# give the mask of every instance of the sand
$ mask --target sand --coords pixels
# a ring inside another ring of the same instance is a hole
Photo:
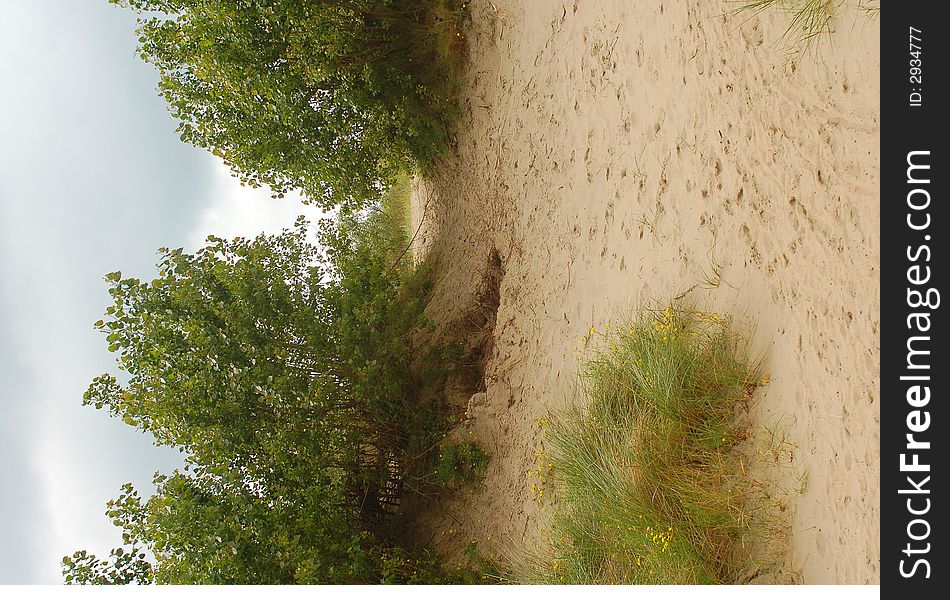
[[[470,407],[471,428],[493,457],[483,483],[445,501],[419,524],[440,551],[454,557],[471,540],[489,558],[513,544],[543,541],[549,500],[535,501],[528,473],[543,442],[539,419],[576,400],[573,383],[588,331],[620,322],[642,304],[664,304],[674,297],[755,325],[753,346],[763,353],[770,380],[757,394],[757,421],[785,435],[794,449],[790,472],[807,475],[806,487],[788,474],[791,539],[786,568],[791,579],[808,583],[877,583],[879,579],[879,25],[852,5],[838,16],[832,37],[819,43],[817,53],[790,64],[780,41],[789,19],[774,10],[757,16],[723,16],[734,4],[693,1],[516,2],[475,0],[461,122],[453,154],[414,186],[415,254],[420,259],[434,251],[441,259],[430,317],[445,325],[473,306],[494,248],[501,259],[500,303],[485,373],[487,392]]]

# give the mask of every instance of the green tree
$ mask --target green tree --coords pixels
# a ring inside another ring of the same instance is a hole
[[[197,253],[161,249],[157,278],[147,282],[113,273],[106,277],[113,303],[95,326],[103,332],[123,374],[97,376],[84,396],[84,403],[108,410],[131,425],[153,434],[158,442],[182,448],[187,457],[185,471],[156,477],[157,493],[144,502],[128,484],[106,514],[123,530],[124,545],[149,549],[156,562],[127,564],[125,550],[116,549],[114,565],[82,552],[64,560],[66,580],[80,584],[153,580],[162,583],[298,583],[379,581],[386,569],[385,512],[379,502],[387,486],[399,480],[401,459],[420,409],[414,396],[411,333],[425,323],[419,303],[403,292],[407,261],[392,261],[379,220],[357,213],[323,228],[321,247],[309,241],[306,221],[279,235],[227,241],[213,236]]]
[[[416,161],[427,162],[442,149],[445,139],[444,119],[452,107],[446,82],[452,79],[445,57],[458,53],[460,12],[452,9],[454,0],[109,0],[138,13],[139,53],[160,71],[159,89],[179,125],[181,139],[218,154],[248,185],[269,185],[277,195],[301,187],[312,200],[323,206],[358,206],[375,195],[397,170]]]

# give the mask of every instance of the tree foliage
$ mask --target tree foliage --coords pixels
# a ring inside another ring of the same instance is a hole
[[[317,204],[356,206],[377,195],[381,184],[413,161],[429,162],[445,142],[444,120],[451,111],[450,91],[445,82],[452,80],[446,57],[458,53],[460,13],[451,0],[109,0],[138,13],[139,54],[160,71],[159,89],[179,125],[181,139],[218,154],[249,185],[269,185],[278,196],[299,187]]]
[[[121,547],[112,550],[110,554],[111,561],[99,559],[83,550],[75,552],[72,556],[68,556],[63,558],[65,580],[67,584],[104,585],[148,584],[153,582],[153,575],[151,565],[146,559],[146,555],[134,547],[130,550]]]
[[[398,478],[403,454],[425,409],[416,402],[410,359],[415,353],[410,334],[426,323],[419,302],[403,292],[408,263],[391,259],[392,251],[380,251],[387,236],[380,220],[359,213],[322,228],[322,248],[309,240],[306,221],[279,235],[227,241],[214,236],[196,253],[161,248],[157,277],[149,282],[113,273],[106,277],[113,303],[96,327],[105,333],[121,373],[96,377],[83,400],[155,436],[157,442],[181,448],[188,456],[184,470],[156,477],[157,492],[145,501],[127,484],[106,514],[123,530],[123,543],[132,550],[114,549],[112,563],[81,552],[63,560],[67,583],[290,583],[371,582],[414,571],[390,565],[396,555],[385,537],[386,510],[379,502]],[[154,564],[137,557],[140,547],[154,555]]]

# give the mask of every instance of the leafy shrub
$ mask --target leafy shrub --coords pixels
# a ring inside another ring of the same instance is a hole
[[[444,445],[440,451],[435,471],[436,482],[443,487],[453,487],[475,482],[480,478],[489,461],[489,457],[479,445],[472,441]]]
[[[138,13],[139,54],[160,71],[159,89],[179,125],[181,139],[219,155],[249,185],[269,185],[279,197],[291,189],[302,188],[310,199],[324,207],[339,205],[359,207],[401,168],[429,161],[444,148],[446,119],[453,113],[451,69],[464,41],[460,28],[465,11],[452,0],[256,0],[109,0]]]
[[[420,298],[406,292],[414,272],[411,262],[392,258],[405,235],[391,236],[381,212],[348,215],[322,229],[320,247],[309,240],[306,221],[279,235],[227,241],[213,236],[197,253],[162,249],[157,278],[147,282],[113,273],[107,276],[113,303],[96,326],[103,332],[124,376],[106,374],[94,379],[83,400],[187,453],[185,470],[156,476],[157,493],[144,501],[130,485],[109,506],[107,514],[123,531],[124,549],[111,564],[81,552],[63,560],[67,582],[94,583],[148,580],[163,583],[343,583],[389,581],[401,573],[428,573],[406,549],[409,571],[389,569],[387,560],[398,550],[386,533],[413,438],[434,438],[429,409],[418,402],[411,333],[426,326]],[[155,561],[128,565],[123,556],[147,547]]]

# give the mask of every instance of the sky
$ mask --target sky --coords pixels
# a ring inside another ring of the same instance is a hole
[[[60,558],[80,548],[102,555],[121,543],[120,532],[104,515],[105,505],[127,481],[148,495],[154,471],[170,472],[181,460],[177,451],[153,446],[151,438],[94,409],[81,406],[82,394],[95,375],[114,370],[115,363],[92,324],[102,317],[109,300],[104,274],[115,270],[144,279],[153,275],[159,246],[196,248],[208,234],[250,236],[291,226],[297,214],[320,215],[296,196],[274,201],[265,190],[246,189],[207,151],[182,144],[157,89],[157,72],[135,56],[134,15],[103,0],[4,0],[0,26],[0,382],[0,583],[61,583]]]

